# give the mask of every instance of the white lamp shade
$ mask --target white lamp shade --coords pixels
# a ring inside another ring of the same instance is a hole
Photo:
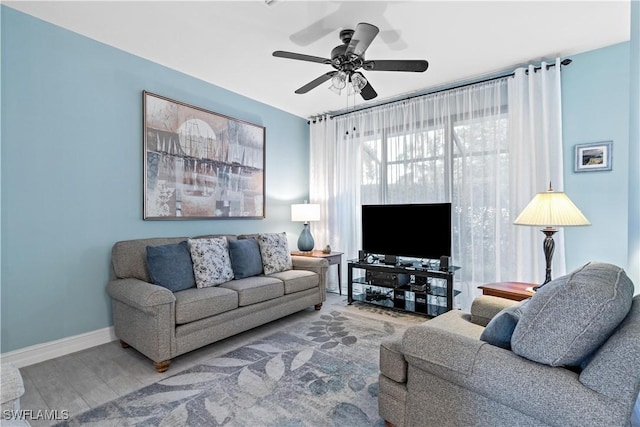
[[[514,221],[515,225],[546,226],[577,226],[590,225],[590,223],[582,213],[563,192],[555,192],[551,190],[546,192],[537,194]]]
[[[292,204],[291,207],[291,220],[299,222],[316,221],[320,220],[320,204]]]

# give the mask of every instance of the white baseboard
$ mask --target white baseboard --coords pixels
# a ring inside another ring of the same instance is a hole
[[[12,351],[0,354],[1,363],[11,363],[20,368],[89,348],[116,340],[113,326],[102,329],[49,342],[35,345]]]

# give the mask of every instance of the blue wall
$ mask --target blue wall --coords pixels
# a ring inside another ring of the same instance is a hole
[[[172,70],[36,19],[1,5],[2,78],[1,217],[1,351],[5,352],[111,326],[110,303],[105,291],[108,276],[111,245],[119,240],[158,236],[189,236],[208,233],[229,232],[287,231],[293,244],[301,228],[290,220],[290,204],[308,198],[309,129],[306,120]],[[266,127],[266,220],[142,221],[142,94],[144,90]]]
[[[629,174],[629,86],[630,76],[629,47],[627,42],[571,56],[573,63],[562,70],[563,133],[565,177],[564,190],[590,221],[592,225],[588,227],[565,228],[567,270],[571,271],[587,261],[595,260],[613,263],[626,269],[630,266],[628,250],[630,242],[628,225],[629,211],[628,199],[630,186],[637,186]],[[574,173],[574,146],[577,144],[613,140],[613,171]]]

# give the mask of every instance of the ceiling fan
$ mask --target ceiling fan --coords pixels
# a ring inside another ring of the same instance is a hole
[[[347,29],[340,31],[340,37],[342,44],[331,50],[331,59],[284,51],[274,51],[272,56],[318,63],[330,65],[335,69],[320,76],[296,90],[296,94],[303,94],[331,79],[332,83],[330,89],[339,94],[349,83],[349,88],[358,93],[367,101],[374,98],[378,95],[367,79],[357,70],[380,71],[425,72],[429,63],[425,60],[365,60],[364,53],[379,32],[378,27],[367,23],[359,23],[355,30]]]

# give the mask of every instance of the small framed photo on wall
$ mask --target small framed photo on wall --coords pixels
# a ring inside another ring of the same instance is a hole
[[[600,142],[581,144],[575,144],[575,157],[574,172],[584,172],[607,171],[612,171],[612,141],[603,141],[605,142]]]

